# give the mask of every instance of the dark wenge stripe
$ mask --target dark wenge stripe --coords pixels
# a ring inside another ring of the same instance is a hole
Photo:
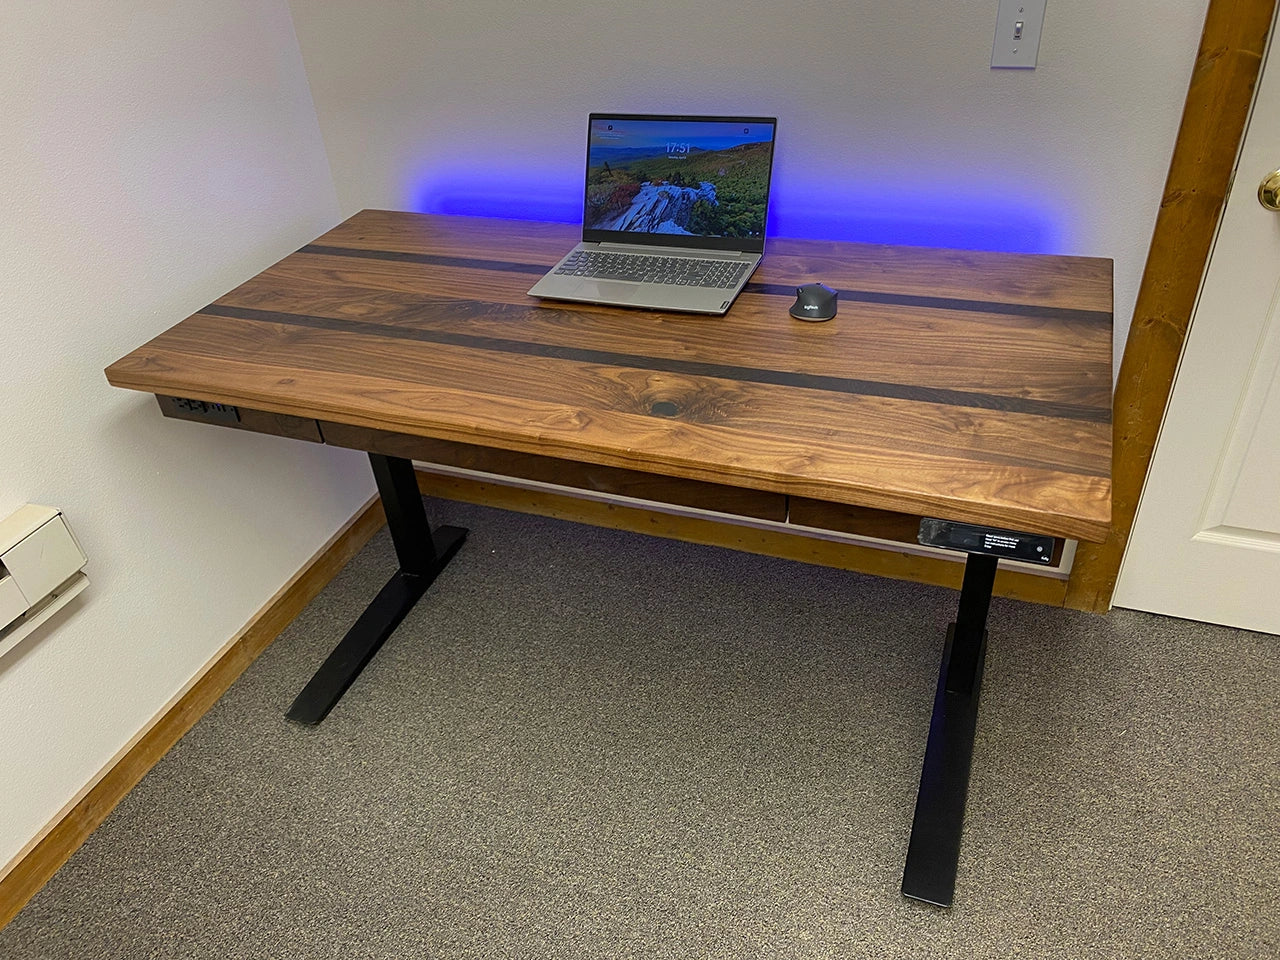
[[[551,265],[536,265],[478,258],[470,258],[445,255],[402,252],[328,246],[308,243],[296,252],[302,253],[422,264],[495,271],[523,273],[540,275],[548,271]]]
[[[1113,315],[1109,312],[1002,302],[898,294],[858,290],[838,289],[838,300],[897,306],[904,306],[964,312],[973,312],[1025,317],[1033,317],[1064,322],[1111,323]],[[745,289],[755,292],[790,298],[796,298],[796,286],[749,283]]]
[[[1093,323],[1112,322],[1111,312],[967,299],[910,295],[868,291],[841,289],[838,294],[842,300],[888,305],[1019,316],[1031,316],[1054,320]],[[517,263],[488,259],[328,246],[309,244],[296,251],[301,253],[403,262],[471,269],[539,275],[546,273],[550,265]],[[748,282],[744,290],[752,293],[790,298],[796,297],[795,286],[791,285]]]
[[[729,380],[785,386],[953,406],[1008,411],[1087,422],[1110,423],[1110,409],[1089,406],[928,387],[638,355],[436,330],[212,304],[200,312],[211,315],[423,342],[427,342],[517,354]]]

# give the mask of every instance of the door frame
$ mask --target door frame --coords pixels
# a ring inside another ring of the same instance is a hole
[[[1124,551],[1127,544],[1203,276],[1229,189],[1278,0],[1210,0],[1158,215],[1113,396],[1113,511],[1110,535],[1102,544],[1079,543],[1067,588],[1064,606],[1098,612],[1109,610]]]

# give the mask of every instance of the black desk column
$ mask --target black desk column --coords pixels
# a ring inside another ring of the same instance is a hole
[[[956,621],[950,625],[944,649],[901,889],[906,896],[944,907],[952,906],[987,641],[986,622],[998,560],[992,555],[968,554]]]
[[[307,684],[287,713],[289,719],[308,725],[320,724],[389,636],[455,554],[465,538],[466,529],[444,526],[431,533],[411,460],[370,453],[370,460],[400,566]]]

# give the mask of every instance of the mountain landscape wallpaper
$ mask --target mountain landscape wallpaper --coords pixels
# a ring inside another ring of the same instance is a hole
[[[735,132],[695,130],[687,125],[643,122],[627,126],[615,122],[598,131],[593,128],[589,148],[584,225],[586,229],[739,238],[763,237],[772,150],[772,125],[745,128],[738,124],[723,124]]]

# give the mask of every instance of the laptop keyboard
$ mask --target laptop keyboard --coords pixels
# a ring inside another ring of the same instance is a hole
[[[585,250],[577,251],[555,270],[556,274],[608,280],[618,280],[729,289],[734,288],[749,266],[749,262],[685,257],[668,257]]]

